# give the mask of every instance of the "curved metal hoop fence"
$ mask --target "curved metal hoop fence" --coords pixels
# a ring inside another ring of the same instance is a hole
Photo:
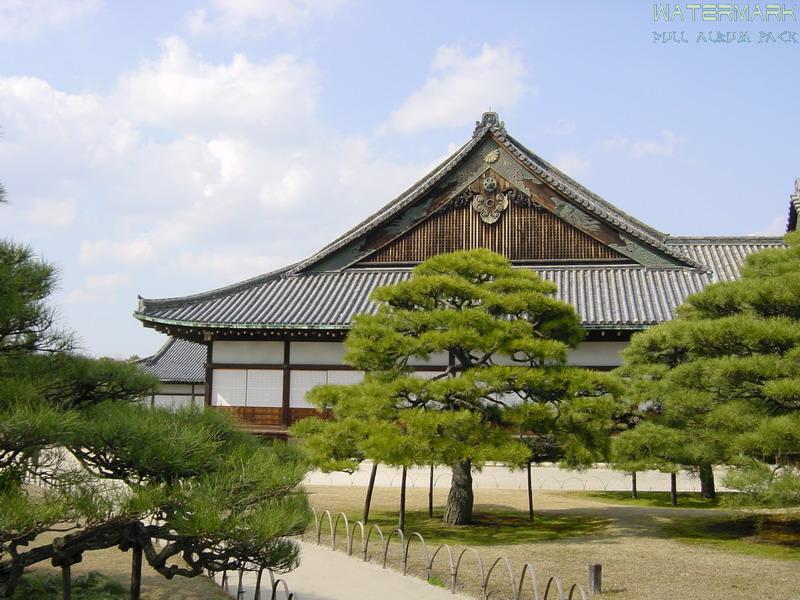
[[[580,584],[574,583],[566,589],[558,577],[552,575],[545,580],[543,592],[535,567],[526,562],[517,576],[511,562],[507,557],[498,557],[487,568],[481,555],[474,548],[466,547],[459,550],[447,544],[441,544],[432,549],[418,531],[405,534],[401,529],[393,529],[387,536],[378,524],[366,526],[359,520],[351,524],[344,513],[339,513],[334,517],[330,511],[326,510],[320,512],[312,508],[314,520],[314,538],[317,545],[322,545],[323,526],[327,522],[331,549],[337,551],[337,536],[341,522],[344,526],[344,532],[347,537],[344,549],[348,556],[353,555],[356,538],[356,531],[360,533],[360,556],[362,561],[370,562],[370,543],[380,539],[380,559],[382,567],[387,568],[392,540],[398,539],[403,576],[409,572],[409,558],[412,544],[419,548],[418,555],[422,558],[427,582],[435,579],[434,567],[437,557],[446,557],[447,574],[450,592],[454,594],[459,587],[459,574],[464,573],[466,563],[472,564],[479,574],[480,600],[489,600],[494,592],[493,584],[506,586],[512,600],[587,600],[587,593]]]

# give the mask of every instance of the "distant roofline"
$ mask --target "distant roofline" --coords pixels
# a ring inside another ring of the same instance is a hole
[[[760,244],[770,244],[783,245],[783,236],[771,236],[755,235],[751,236],[745,235],[738,236],[670,236],[665,241],[666,245],[675,244],[688,244],[692,245],[713,244],[739,244],[743,243]]]

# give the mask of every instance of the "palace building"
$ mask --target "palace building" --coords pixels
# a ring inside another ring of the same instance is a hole
[[[672,318],[676,307],[687,297],[711,283],[736,278],[746,256],[761,249],[783,245],[780,237],[674,237],[631,217],[548,163],[510,136],[496,113],[488,112],[479,121],[470,140],[411,188],[313,255],[291,266],[232,285],[187,297],[140,300],[134,316],[146,325],[174,338],[141,365],[164,381],[163,392],[151,399],[154,404],[180,404],[202,392],[204,405],[231,412],[243,426],[272,435],[284,435],[289,424],[316,412],[304,399],[308,390],[322,383],[357,383],[364,375],[343,364],[344,340],[355,315],[375,310],[369,298],[373,289],[408,279],[414,265],[437,253],[482,247],[501,253],[521,268],[530,268],[557,285],[559,297],[573,305],[582,318],[587,338],[568,355],[570,364],[606,370],[620,364],[620,353],[633,333]],[[421,376],[445,370],[451,358],[444,353],[414,364]],[[800,200],[800,187],[790,202],[789,230],[796,229]]]

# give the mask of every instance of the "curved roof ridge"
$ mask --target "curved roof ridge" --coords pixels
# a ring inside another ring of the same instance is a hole
[[[515,156],[521,159],[534,169],[537,175],[593,213],[667,255],[677,259],[689,266],[700,269],[706,269],[706,266],[671,248],[664,241],[669,235],[653,228],[626,213],[573,179],[531,151],[504,132],[500,132],[498,139],[508,148],[512,149]]]
[[[338,250],[345,245],[367,231],[369,227],[384,222],[417,199],[420,195],[449,172],[481,141],[491,132],[492,128],[486,128],[479,132],[452,154],[399,195],[346,232],[304,260],[296,264],[289,274],[294,274]]]
[[[739,244],[743,243],[766,244],[783,244],[783,236],[755,235],[714,235],[712,236],[669,236],[665,241],[666,245],[675,244],[687,244],[722,243]]]
[[[294,264],[232,284],[224,286],[207,291],[185,296],[150,299],[138,296],[139,304],[137,312],[142,312],[149,307],[153,307],[166,308],[173,304],[182,304],[213,299],[217,297],[226,296],[233,292],[263,283],[284,274],[294,267],[297,263]]]
[[[163,345],[151,356],[142,358],[136,361],[139,364],[147,365],[151,365],[155,363],[164,356],[171,346],[176,342],[177,338],[173,337],[169,337]]]
[[[532,160],[538,161],[543,168],[553,172],[566,181],[571,187],[575,188],[585,194],[593,201],[600,205],[609,212],[614,213],[637,226],[648,233],[655,238],[662,241],[670,235],[661,231],[643,222],[629,214],[585,186],[556,167],[529,149],[512,136],[507,134],[504,137],[524,153]]]

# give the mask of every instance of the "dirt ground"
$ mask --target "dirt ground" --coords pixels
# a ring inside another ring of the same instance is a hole
[[[758,598],[800,599],[800,562],[766,559],[666,539],[661,532],[660,524],[676,517],[714,518],[724,512],[714,509],[672,509],[613,505],[563,492],[536,492],[535,508],[538,513],[588,515],[609,519],[610,524],[603,532],[589,536],[522,544],[482,546],[478,550],[487,566],[502,555],[510,559],[518,576],[523,564],[530,562],[538,572],[540,595],[549,576],[558,576],[564,584],[579,583],[587,587],[589,564],[598,563],[603,565],[603,595],[616,600],[646,600],[655,599],[752,600]],[[320,509],[358,511],[363,503],[364,487],[307,486],[312,505]],[[475,491],[476,510],[489,507],[528,510],[525,490],[497,490],[481,489]],[[376,488],[373,500],[373,510],[397,510],[398,489]],[[492,577],[492,598],[511,598],[509,577],[506,569]],[[427,489],[411,489],[408,494],[408,511],[427,509]],[[462,590],[476,597],[479,590],[479,567],[472,561]],[[422,551],[411,546],[411,569],[420,576],[424,575]],[[434,573],[443,583],[449,581],[447,559],[435,562]],[[446,490],[436,490],[435,503],[440,510],[446,499]],[[391,566],[402,568],[400,550],[392,550]],[[338,548],[344,548],[344,542],[337,541]]]

